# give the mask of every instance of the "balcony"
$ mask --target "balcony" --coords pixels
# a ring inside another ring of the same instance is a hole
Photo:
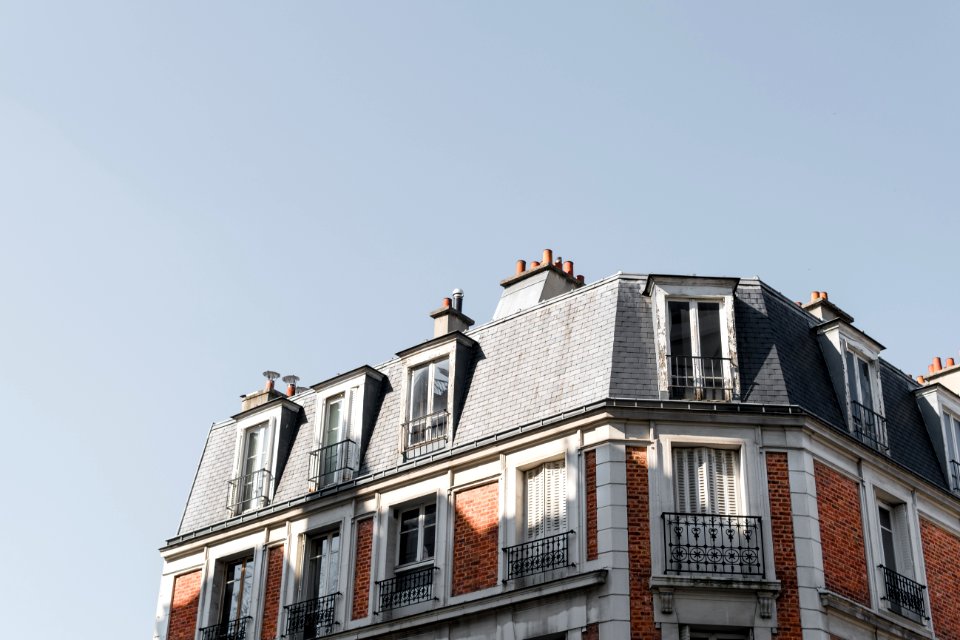
[[[335,617],[336,598],[341,594],[336,593],[285,607],[286,617],[286,630],[282,637],[294,640],[312,640],[332,633],[336,624]]]
[[[667,355],[669,371],[669,398],[673,400],[732,401],[734,388],[732,375],[734,366],[730,358],[711,358],[682,355]]]
[[[402,428],[404,454],[408,459],[413,458],[445,448],[448,436],[447,431],[449,416],[447,411],[441,411],[413,419],[404,424]]]
[[[906,617],[912,617],[908,614],[913,614],[921,619],[926,619],[924,597],[924,591],[926,587],[880,564],[884,587],[884,595],[882,599],[887,603],[887,608],[893,612]]]
[[[754,516],[707,514],[663,513],[662,517],[664,525],[665,571],[669,573],[705,573],[744,576],[764,576],[763,560],[761,518]]]
[[[206,627],[200,629],[200,640],[244,640],[247,636],[247,630],[252,616],[244,617],[220,623]]]
[[[889,451],[885,418],[878,413],[855,401],[851,401],[850,406],[854,435],[863,443],[886,455]]]
[[[358,453],[357,444],[351,440],[344,440],[310,452],[308,480],[314,492],[324,487],[352,480],[357,469]]]
[[[507,561],[507,575],[504,582],[526,576],[545,572],[565,567],[570,566],[568,550],[568,536],[574,532],[570,531],[504,548]]]
[[[960,462],[952,459],[949,464],[950,468],[951,488],[954,492],[960,494]]]
[[[227,502],[227,508],[230,516],[235,516],[250,510],[265,507],[269,503],[270,487],[272,480],[272,475],[268,469],[262,469],[240,476],[228,482],[229,488]]]
[[[434,574],[438,569],[434,565],[397,574],[392,578],[377,582],[379,605],[379,612],[387,611],[425,601],[434,599],[433,592]]]

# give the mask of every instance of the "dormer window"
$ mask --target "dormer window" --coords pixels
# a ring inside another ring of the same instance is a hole
[[[738,281],[729,279],[666,276],[650,276],[644,294],[651,296],[654,316],[660,397],[664,399],[718,402],[731,401],[739,398],[739,383],[736,364],[736,335],[733,310],[734,290]]]
[[[875,364],[856,351],[848,348],[845,354],[846,377],[849,402],[849,414],[854,435],[865,444],[883,453],[888,453],[886,422],[880,410],[879,393]]]
[[[357,463],[358,453],[353,426],[359,419],[358,399],[360,392],[360,387],[353,387],[342,392],[329,396],[322,400],[323,411],[318,448],[311,453],[310,470],[310,481],[314,490],[346,481],[352,479]]]
[[[266,506],[269,500],[269,494],[272,477],[269,469],[268,448],[268,424],[263,423],[246,430],[243,437],[241,465],[239,470],[239,474],[233,482],[231,488],[232,508],[234,515]]]
[[[410,373],[410,391],[408,420],[406,424],[404,449],[409,452],[415,451],[426,452],[444,446],[447,437],[449,376],[450,372],[449,359],[446,358],[413,368]]]
[[[951,489],[954,493],[960,494],[960,418],[949,412],[943,411],[943,419],[944,431],[947,436],[948,442],[952,440],[952,456],[949,462],[949,478]]]

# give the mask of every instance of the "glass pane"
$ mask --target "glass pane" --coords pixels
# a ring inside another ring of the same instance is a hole
[[[247,438],[246,457],[245,461],[244,474],[248,474],[259,469],[260,465],[260,457],[262,433],[262,429],[258,428],[248,431]]]
[[[435,545],[436,505],[427,505],[424,510],[423,547],[423,555],[421,559],[427,559],[434,557]]]
[[[700,355],[704,358],[722,358],[721,329],[719,311],[719,303],[701,303],[697,304],[698,310],[698,318],[700,346]],[[704,376],[710,376],[711,372],[705,369]],[[722,371],[716,371],[711,375],[722,375]]]
[[[398,565],[417,561],[417,554],[419,527],[419,518],[420,514],[419,509],[413,509],[401,513]]]
[[[324,445],[333,444],[340,441],[341,412],[342,406],[342,397],[329,401],[327,408],[327,414],[325,418],[325,432]]]
[[[411,378],[411,394],[410,419],[413,420],[428,414],[428,401],[429,367],[422,367],[413,371]]]
[[[339,534],[335,533],[330,537],[329,552],[329,558],[326,564],[328,568],[327,573],[326,591],[322,595],[329,595],[337,592],[338,588],[339,546]]]
[[[449,360],[444,360],[434,364],[434,370],[433,395],[432,411],[435,412],[446,410],[449,379]]]
[[[668,307],[670,327],[670,354],[675,356],[684,355],[688,356],[692,355],[692,348],[690,331],[689,312],[689,303],[684,301],[673,301],[668,303]]]
[[[868,363],[858,358],[860,369],[861,403],[869,409],[874,410],[871,387],[869,369]]]
[[[881,537],[884,556],[884,565],[893,571],[897,571],[895,553],[895,548],[891,517],[889,510],[883,507],[879,507],[879,517],[881,532]]]
[[[851,401],[859,402],[858,387],[856,380],[856,374],[855,357],[849,350],[846,354],[846,365],[848,380],[847,380]]]
[[[252,561],[244,561],[244,575],[242,584],[242,588],[240,606],[237,617],[241,618],[249,615],[252,597],[253,585],[253,578]]]

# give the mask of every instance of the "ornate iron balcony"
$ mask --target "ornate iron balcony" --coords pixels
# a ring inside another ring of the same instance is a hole
[[[442,449],[446,446],[448,435],[447,428],[449,420],[448,412],[444,410],[413,419],[404,424],[402,428],[404,453],[407,458],[413,458]]]
[[[295,640],[312,640],[332,633],[336,624],[335,617],[335,611],[336,599],[341,593],[336,593],[285,607],[286,615],[286,630],[283,637]]]
[[[734,366],[730,358],[711,358],[682,355],[667,355],[669,371],[669,399],[678,399],[717,401],[730,401],[733,397],[733,385],[732,378]]]
[[[960,493],[960,462],[951,459],[950,464],[951,486],[953,492]]]
[[[315,450],[310,453],[308,480],[315,491],[323,487],[347,481],[352,479],[357,468],[358,452],[357,444],[351,440],[344,440]]]
[[[910,612],[923,619],[926,619],[924,597],[924,591],[926,587],[882,565],[878,565],[883,575],[885,593],[883,599],[891,611],[900,615],[905,615],[904,610]]]
[[[249,510],[261,508],[269,504],[269,493],[272,477],[270,471],[266,469],[262,469],[240,476],[228,483],[229,487],[227,503],[228,512],[232,516],[238,515]]]
[[[251,615],[220,623],[200,629],[200,640],[245,640],[247,631],[248,624],[252,619]]]
[[[572,531],[566,532],[504,548],[507,560],[507,572],[506,581],[569,566],[568,538]]]
[[[423,568],[397,574],[392,578],[377,582],[379,597],[379,611],[386,611],[434,599],[433,593],[434,573],[439,570],[433,566]]]
[[[754,576],[763,576],[763,560],[761,518],[756,516],[703,514],[663,513],[664,526],[665,567],[667,573],[707,573]]]
[[[889,450],[885,417],[856,401],[851,401],[850,405],[854,434],[860,441],[882,453],[888,454]]]

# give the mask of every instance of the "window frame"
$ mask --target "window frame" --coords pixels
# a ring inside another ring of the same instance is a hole
[[[437,539],[437,531],[439,526],[438,517],[439,510],[435,500],[431,501],[424,501],[417,504],[395,507],[396,515],[396,550],[393,560],[394,575],[401,574],[407,571],[435,564],[437,553],[436,543]],[[403,528],[403,515],[416,510],[418,512],[416,534],[416,559],[404,563],[400,561],[403,548],[402,541],[405,532]],[[428,527],[432,529],[432,553],[428,556],[424,555],[425,540],[424,533]],[[432,507],[433,522],[429,525],[426,524],[427,516],[427,510]]]
[[[739,279],[685,277],[650,275],[644,293],[651,297],[655,339],[654,343],[658,367],[658,386],[660,399],[670,400],[672,391],[670,358],[671,354],[671,324],[669,303],[685,301],[689,304],[714,303],[719,305],[721,358],[723,365],[723,393],[720,399],[707,399],[712,402],[734,402],[740,400],[740,383],[738,369],[736,326],[734,308],[735,299],[734,292]],[[697,380],[702,371],[702,363],[694,369],[693,377]],[[698,332],[696,338],[698,350],[700,337]],[[691,341],[693,341],[693,327],[691,327]]]
[[[253,598],[256,588],[255,554],[251,551],[238,557],[221,560],[218,569],[220,584],[218,609],[216,615],[216,624],[226,625],[235,620],[254,616],[255,603]],[[229,576],[231,568],[239,564],[243,564],[240,582],[241,587],[240,596],[241,602],[245,597],[247,610],[234,617],[232,613],[228,608],[228,585],[233,582]]]

